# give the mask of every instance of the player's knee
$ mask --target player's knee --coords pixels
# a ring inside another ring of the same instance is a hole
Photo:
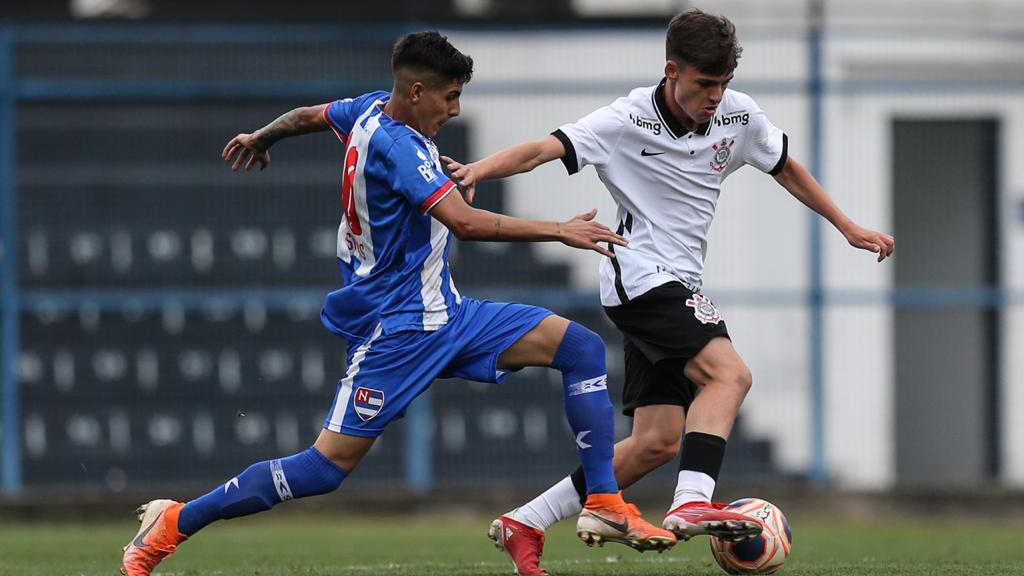
[[[298,498],[323,494],[336,490],[347,476],[347,472],[313,446],[300,453],[280,460],[274,476],[275,481],[287,486],[291,497]]]
[[[672,460],[678,455],[680,448],[680,438],[665,438],[658,435],[651,435],[640,440],[640,459],[647,464],[651,469],[656,468]]]
[[[582,370],[599,374],[605,374],[605,345],[600,336],[591,330],[575,322],[570,322],[550,366],[563,372]]]
[[[746,366],[742,366],[732,374],[733,385],[745,396],[752,386],[752,373]]]
[[[733,393],[743,396],[747,394],[752,386],[752,375],[749,369],[745,365],[741,364],[740,365],[723,369],[711,374],[708,380],[711,385],[720,387],[724,389],[728,389]]]

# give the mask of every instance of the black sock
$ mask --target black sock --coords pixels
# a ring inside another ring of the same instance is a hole
[[[679,471],[686,470],[701,472],[707,475],[717,482],[718,477],[724,457],[726,440],[718,436],[697,432],[691,432],[684,435],[679,466]]]
[[[585,504],[587,497],[587,486],[584,473],[582,466],[579,466],[570,476],[574,487],[580,499],[581,504]]]

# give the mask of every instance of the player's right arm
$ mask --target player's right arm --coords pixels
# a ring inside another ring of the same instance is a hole
[[[429,210],[430,215],[442,223],[461,240],[492,241],[557,241],[572,247],[591,250],[614,259],[615,254],[598,243],[608,243],[625,246],[628,241],[602,224],[593,220],[596,214],[596,209],[563,222],[530,220],[503,215],[472,207],[457,193],[449,193]]]
[[[232,170],[236,171],[244,165],[246,171],[250,170],[258,162],[262,171],[270,162],[269,148],[280,139],[314,132],[327,131],[330,127],[325,112],[330,104],[324,104],[316,106],[296,108],[282,115],[267,125],[252,133],[242,133],[229,140],[222,153],[223,160],[232,163]]]
[[[443,157],[454,180],[459,183],[468,201],[472,202],[476,184],[483,180],[501,178],[528,171],[554,159],[562,159],[569,174],[574,174],[587,165],[601,166],[610,156],[624,129],[629,112],[626,99],[620,98],[611,104],[598,109],[574,123],[565,125],[543,139],[519,144],[503,150],[471,164],[463,165],[447,157]]]
[[[477,182],[490,179],[498,179],[529,171],[552,160],[564,158],[566,151],[565,147],[559,139],[550,135],[542,139],[523,143],[512,146],[471,164],[462,164],[446,156],[442,156],[453,179],[458,182],[468,202],[472,202]]]

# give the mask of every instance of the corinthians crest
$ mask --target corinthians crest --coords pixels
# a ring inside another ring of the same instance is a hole
[[[694,316],[703,324],[718,324],[721,320],[721,316],[719,311],[713,304],[709,298],[699,294],[694,294],[691,299],[686,300],[685,305],[694,309]]]
[[[727,167],[731,154],[731,149],[735,141],[723,139],[719,142],[712,145],[714,156],[710,163],[710,167],[717,172],[721,172]]]

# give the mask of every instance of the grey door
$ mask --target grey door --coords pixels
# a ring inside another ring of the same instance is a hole
[[[991,120],[907,120],[893,122],[893,175],[894,229],[898,243],[895,276],[898,291],[895,325],[896,385],[895,391],[897,482],[912,485],[965,485],[993,477],[998,473],[998,319],[994,308],[984,305],[943,303],[941,295],[926,301],[916,289],[925,288],[976,289],[997,285],[998,223],[996,212],[998,161],[998,124]]]

